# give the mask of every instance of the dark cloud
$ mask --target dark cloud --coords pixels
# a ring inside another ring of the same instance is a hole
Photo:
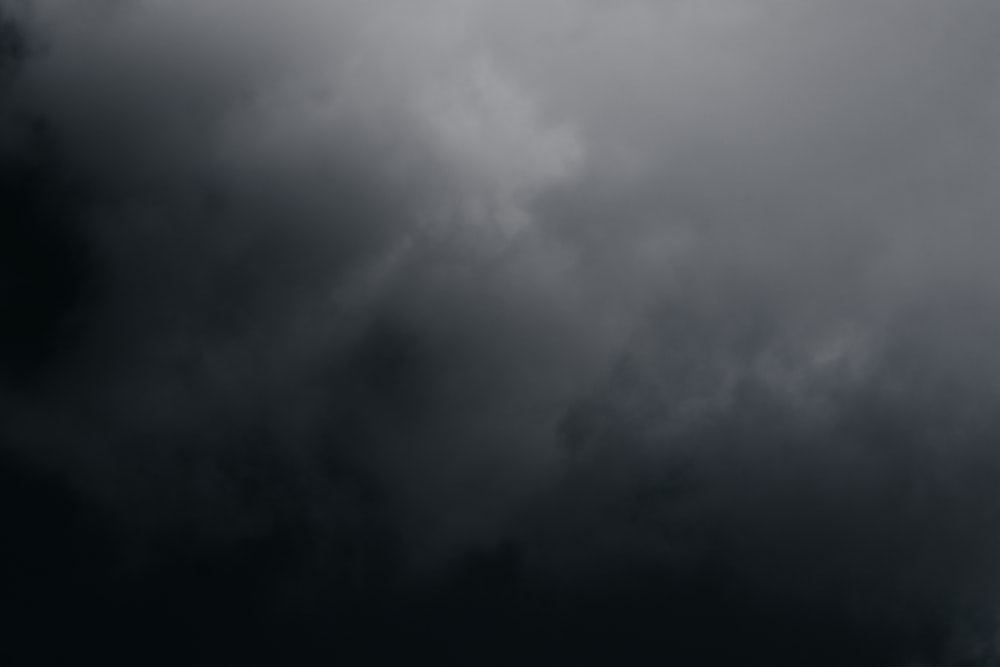
[[[128,656],[122,636],[170,647],[164,664],[239,657],[250,662],[395,663],[421,654],[443,664],[592,663],[911,665],[987,664],[995,631],[1000,459],[994,449],[1000,368],[992,351],[1000,320],[992,272],[1000,130],[1000,15],[988,0],[843,2],[695,0],[601,6],[581,0],[399,3],[152,0],[97,3],[0,1],[0,430],[6,598],[27,609],[20,627],[75,639],[36,651]]]

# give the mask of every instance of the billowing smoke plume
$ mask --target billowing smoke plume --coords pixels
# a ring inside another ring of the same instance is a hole
[[[654,626],[669,636],[648,655],[709,655],[683,643],[693,627],[744,648],[711,659],[752,660],[754,650],[780,645],[805,664],[889,664],[985,650],[1000,589],[1000,450],[999,286],[994,271],[1000,207],[1000,6],[992,0],[684,0],[601,3],[584,0],[288,0],[8,0],[0,4],[0,434],[6,455],[63,480],[105,517],[122,577],[139,577],[162,562],[264,541],[295,553],[274,587],[287,605],[336,606],[353,594],[408,618],[399,593],[462,579],[465,566],[516,578],[533,591],[531,618],[559,617],[580,636],[593,620],[565,621],[591,604],[606,635],[634,647]]]

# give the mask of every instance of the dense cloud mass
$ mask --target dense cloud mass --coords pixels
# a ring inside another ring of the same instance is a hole
[[[1000,234],[1000,5],[994,0],[236,0],[0,0],[0,488],[4,528],[3,585],[25,631],[68,639],[33,649],[187,665],[240,655],[243,662],[393,664],[425,658],[436,664],[991,665],[1000,603],[1000,290],[995,267]],[[147,648],[121,647],[130,634]]]

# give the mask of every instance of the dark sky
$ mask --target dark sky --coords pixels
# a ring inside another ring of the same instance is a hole
[[[25,638],[38,662],[96,657],[138,664],[454,664],[975,666],[991,664],[1000,594],[1000,300],[1000,3],[992,0],[69,0],[0,0],[0,579],[2,603],[19,618],[3,651]]]

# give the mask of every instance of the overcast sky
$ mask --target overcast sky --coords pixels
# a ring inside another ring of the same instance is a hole
[[[169,527],[208,545],[237,542],[293,515],[331,553],[358,530],[390,534],[404,571],[419,579],[447,569],[467,551],[514,541],[536,577],[590,583],[644,568],[683,580],[711,560],[748,589],[803,605],[832,605],[897,628],[992,614],[1000,591],[1000,353],[1000,272],[1000,3],[991,0],[135,0],[5,0],[4,67],[0,72],[1,303],[10,326],[0,337],[4,447],[61,476],[108,513],[128,544],[145,544]]]

